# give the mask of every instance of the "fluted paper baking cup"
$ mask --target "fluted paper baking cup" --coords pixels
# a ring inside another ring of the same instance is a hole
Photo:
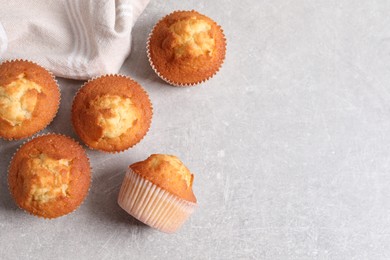
[[[194,211],[197,205],[196,203],[190,202],[180,198],[166,191],[135,173],[129,168],[125,176],[119,193],[118,202],[121,208],[137,219],[146,224],[161,231],[168,233],[173,233],[179,229]]]

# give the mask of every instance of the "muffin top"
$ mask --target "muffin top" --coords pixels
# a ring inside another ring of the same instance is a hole
[[[195,11],[178,11],[170,14],[159,21],[152,31],[149,41],[148,50],[149,57],[153,67],[164,79],[175,84],[191,84],[198,83],[211,77],[218,71],[224,59],[226,50],[226,41],[222,29],[210,18]]]
[[[38,65],[28,61],[17,60],[15,61],[6,61],[0,65],[0,137],[7,139],[19,139],[27,137],[44,128],[54,117],[58,109],[60,97],[60,93],[57,85],[51,74],[46,70]]]
[[[109,152],[121,151],[130,147],[139,142],[149,129],[152,115],[152,109],[150,101],[146,93],[138,83],[128,78],[120,76],[108,75],[91,81],[81,88],[74,100],[72,110],[72,121],[76,132],[85,143],[92,148]]]
[[[47,218],[53,218],[70,213],[78,207],[85,197],[88,191],[91,177],[89,161],[82,147],[70,138],[60,135],[50,134],[35,138],[21,147],[16,153],[11,163],[8,176],[10,191],[16,202],[20,207],[35,215]]]
[[[134,172],[163,189],[183,199],[196,203],[196,198],[192,190],[192,186],[194,177],[189,170],[176,156],[161,154],[153,154],[144,161],[135,163],[129,166]]]

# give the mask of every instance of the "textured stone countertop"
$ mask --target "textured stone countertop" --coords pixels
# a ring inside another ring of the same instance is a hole
[[[390,14],[390,2],[385,0],[294,0],[290,1],[274,0],[152,1],[135,25],[131,53],[120,72],[135,78],[148,92],[154,106],[154,116],[151,129],[143,141],[124,153],[110,155],[88,150],[93,169],[93,180],[89,195],[81,207],[70,215],[50,221],[33,217],[18,209],[8,193],[6,178],[9,161],[21,142],[0,141],[0,259],[273,259],[390,259]],[[188,88],[171,87],[161,81],[150,68],[145,51],[145,43],[152,26],[163,16],[176,9],[194,9],[211,17],[223,26],[229,44],[225,64],[217,76],[201,86]],[[197,210],[178,233],[170,235],[149,228],[128,215],[115,202],[128,164],[145,159],[150,153],[166,153],[178,155],[195,175],[194,190],[199,202]],[[60,79],[62,102],[58,116],[44,132],[57,132],[77,138],[70,125],[70,106],[74,95],[83,82]]]

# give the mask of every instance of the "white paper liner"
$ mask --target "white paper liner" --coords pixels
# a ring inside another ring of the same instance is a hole
[[[173,233],[179,229],[194,211],[197,205],[196,203],[193,203],[180,198],[162,189],[156,185],[140,176],[129,169],[126,173],[118,197],[118,203],[121,208],[137,219],[146,224],[161,231],[168,233]]]
[[[7,171],[7,185],[9,193],[11,197],[14,201],[18,208],[22,210],[26,213],[30,215],[48,220],[50,220],[63,217],[72,213],[76,211],[84,203],[90,192],[90,191],[92,184],[93,179],[92,176],[93,170],[91,166],[90,160],[85,150],[80,143],[75,140],[72,138],[66,135],[57,133],[49,132],[50,133],[46,133],[38,134],[35,136],[29,138],[19,146],[12,156],[12,157],[8,166]],[[75,208],[71,211],[67,213],[57,217],[52,218],[34,214],[21,207],[16,201],[11,191],[9,184],[9,174],[11,165],[14,158],[17,153],[23,146],[31,141],[36,138],[46,136],[48,135],[56,135],[65,137],[70,139],[76,143],[84,152],[88,162],[90,170],[90,181],[89,185],[88,190],[81,203]]]
[[[167,17],[177,12],[182,12],[185,10],[178,10],[171,13],[170,13],[159,20],[154,26],[148,36],[147,42],[146,45],[146,50],[149,63],[151,67],[158,77],[167,83],[173,86],[178,87],[189,87],[198,85],[204,83],[213,77],[218,73],[222,66],[224,62],[226,54],[225,50],[225,55],[220,65],[216,71],[211,75],[204,79],[195,82],[187,83],[181,83],[169,80],[169,79],[164,76],[159,72],[155,66],[151,57],[150,50],[150,41],[153,33],[159,23]],[[224,41],[225,45],[225,49],[227,44],[226,37],[222,28],[222,27],[213,20],[217,27],[220,29],[223,36]],[[198,12],[194,10],[190,10],[196,12]]]
[[[51,124],[57,115],[60,107],[61,99],[61,91],[57,80],[54,74],[50,71],[38,63],[34,61],[23,59],[12,59],[10,60],[5,60],[0,63],[0,67],[3,64],[18,61],[28,62],[38,66],[48,72],[54,81],[58,90],[59,94],[59,98],[56,111],[54,114],[54,115],[50,121],[40,129],[29,135],[23,137],[17,138],[8,138],[0,136],[0,138],[8,141],[17,140],[19,140],[31,137],[36,134],[45,129]]]
[[[71,121],[73,129],[76,134],[89,149],[109,154],[114,154],[123,152],[133,147],[142,141],[148,133],[150,129],[152,123],[153,115],[153,105],[151,101],[150,97],[147,92],[140,83],[128,76],[120,74],[105,74],[103,75],[97,76],[90,79],[82,84],[75,94],[72,101],[71,114]],[[75,100],[80,91],[81,90],[89,83],[95,80],[104,77],[120,77],[125,78],[132,81],[133,82],[137,83],[141,88],[147,97],[151,106],[151,122],[145,134],[146,135],[143,135],[139,141],[131,146],[121,150],[109,151],[104,150],[92,147],[82,139],[76,130],[73,119],[73,110]]]

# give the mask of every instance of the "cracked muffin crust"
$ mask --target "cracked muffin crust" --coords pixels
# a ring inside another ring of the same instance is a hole
[[[163,154],[153,154],[146,159],[147,160],[135,163],[129,166],[135,173],[139,175],[163,189],[181,198],[195,203],[196,199],[192,189],[194,175],[189,170],[176,156]]]
[[[52,121],[56,114],[59,106],[60,98],[60,92],[56,82],[51,74],[42,67],[30,61],[18,60],[3,62],[0,66],[0,137],[10,140],[26,138],[43,129]]]
[[[73,211],[82,203],[88,192],[91,179],[91,174],[89,161],[83,148],[76,142],[70,138],[65,136],[53,134],[40,136],[35,138],[21,146],[19,150],[15,153],[10,165],[8,177],[9,188],[12,196],[19,207],[34,215],[46,218],[55,218],[69,213]]]
[[[147,94],[138,83],[131,79],[120,75],[106,75],[87,82],[78,92],[73,102],[72,111],[72,122],[76,132],[83,142],[91,148],[107,152],[119,152],[128,149],[140,141],[146,134],[150,127],[152,115],[152,106]]]
[[[226,41],[221,27],[215,23],[212,19],[195,11],[177,11],[168,15],[159,21],[153,29],[148,42],[148,54],[151,65],[157,74],[164,80],[173,85],[184,86],[197,84],[211,78],[219,69],[224,61],[226,50]]]

